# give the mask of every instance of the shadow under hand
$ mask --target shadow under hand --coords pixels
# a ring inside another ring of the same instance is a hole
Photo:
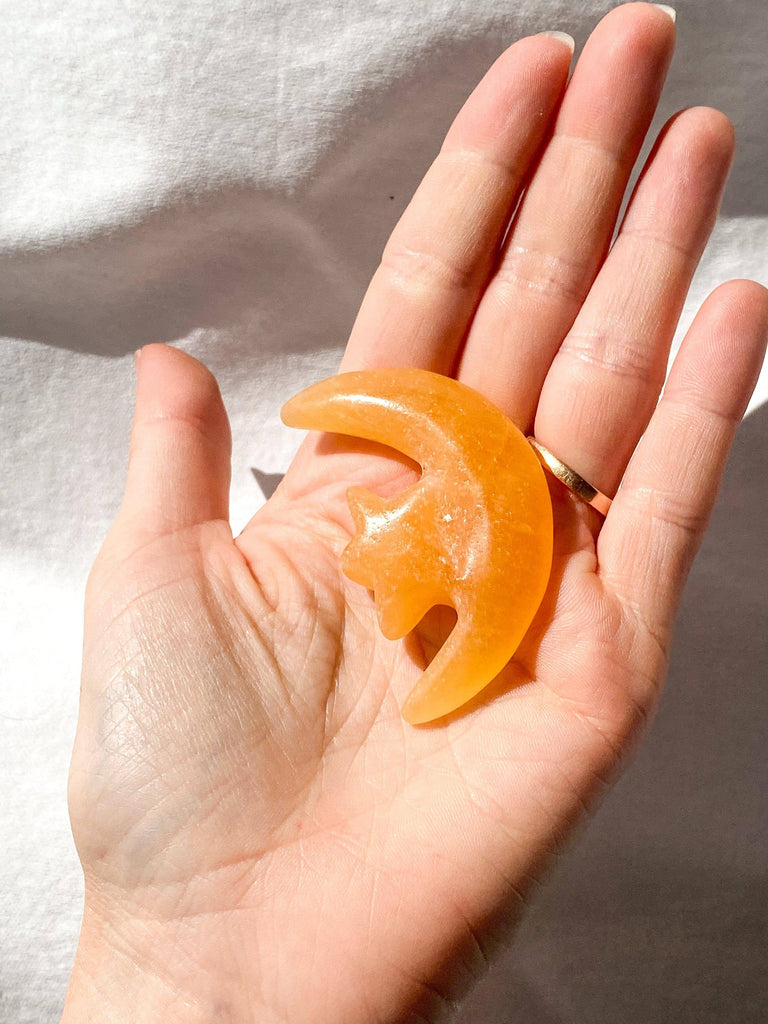
[[[455,1024],[580,1024],[657,1024],[661,1020],[687,1024],[749,1024],[768,1019],[768,978],[764,969],[764,937],[768,932],[768,905],[756,895],[763,890],[768,851],[765,805],[768,777],[765,749],[768,732],[768,630],[766,518],[768,479],[758,468],[768,464],[768,409],[767,405],[745,420],[737,437],[712,522],[684,593],[666,690],[656,720],[634,764],[602,804],[588,828],[523,918],[513,948],[463,1006]]]

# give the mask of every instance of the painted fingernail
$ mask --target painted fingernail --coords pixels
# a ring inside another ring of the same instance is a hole
[[[571,35],[561,31],[544,31],[539,33],[539,35],[559,40],[569,47],[572,54],[575,49],[575,41]]]
[[[652,4],[669,16],[673,22],[676,22],[676,11],[673,7],[666,4]]]

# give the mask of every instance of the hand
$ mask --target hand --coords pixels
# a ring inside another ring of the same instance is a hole
[[[674,23],[659,7],[630,3],[611,12],[595,30],[565,92],[571,51],[558,37],[538,36],[519,41],[499,59],[460,112],[437,158],[390,240],[355,324],[342,369],[408,364],[455,375],[483,393],[598,488],[617,497],[605,520],[552,480],[556,555],[549,592],[522,647],[502,677],[450,720],[417,729],[403,723],[398,707],[451,623],[437,610],[404,642],[383,640],[370,594],[340,574],[339,556],[352,531],[344,492],[354,483],[388,494],[408,481],[413,468],[360,443],[310,435],[275,495],[235,540],[228,525],[229,426],[214,379],[183,352],[152,344],[139,355],[136,411],[125,500],[88,582],[81,710],[70,781],[70,815],[87,885],[83,928],[64,1019],[110,1021],[353,1022],[432,1019],[479,973],[494,941],[513,921],[551,854],[613,773],[659,696],[678,598],[713,503],[728,449],[759,370],[768,323],[768,295],[752,282],[731,282],[709,296],[685,339],[659,404],[669,347],[691,276],[713,223],[732,155],[733,133],[725,116],[705,108],[683,111],[666,126],[647,164],[612,249],[609,244],[629,175],[653,114],[673,45]],[[505,228],[526,185],[506,241]]]

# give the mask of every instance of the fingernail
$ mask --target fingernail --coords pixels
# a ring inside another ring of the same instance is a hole
[[[559,40],[569,47],[572,54],[575,49],[575,41],[571,35],[561,31],[544,31],[539,33],[539,35]]]
[[[652,4],[669,16],[673,22],[676,22],[676,11],[673,7],[666,4]]]
[[[135,367],[137,366],[141,355],[142,349],[143,348],[140,348],[134,352],[134,363]]]

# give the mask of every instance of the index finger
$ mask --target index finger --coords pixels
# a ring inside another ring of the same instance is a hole
[[[361,306],[342,364],[343,371],[383,366],[415,366],[449,374],[486,281],[489,276],[526,176],[546,135],[567,79],[574,42],[563,33],[547,33],[519,40],[496,61],[457,116],[438,155],[393,232]]]

